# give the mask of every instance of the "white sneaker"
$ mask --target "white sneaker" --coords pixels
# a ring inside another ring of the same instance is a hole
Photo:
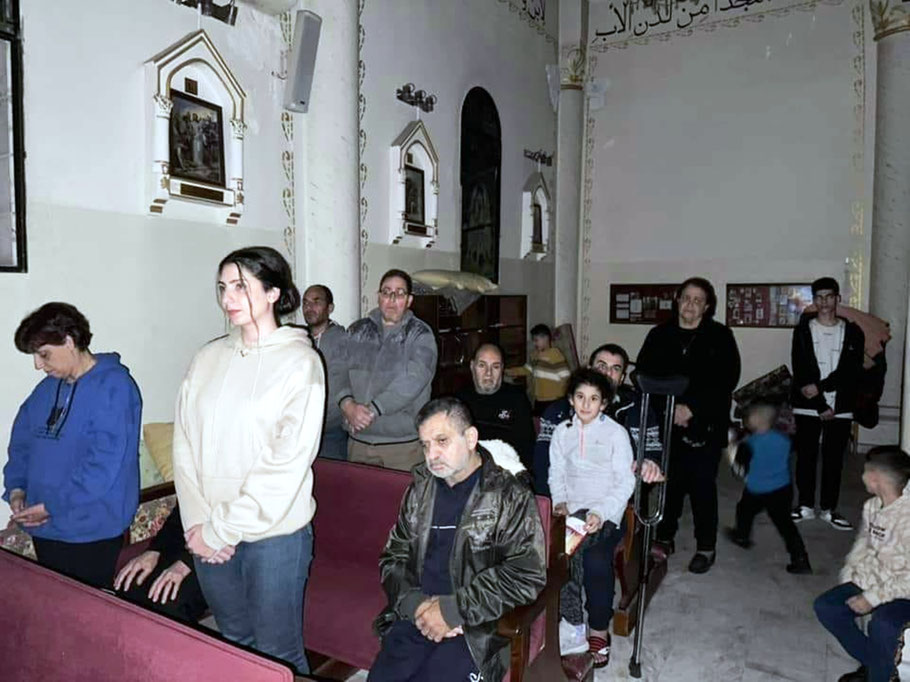
[[[566,655],[582,653],[588,650],[588,644],[586,634],[586,627],[584,624],[578,625],[572,625],[566,619],[561,619],[559,625],[560,654],[564,656]]]
[[[797,506],[791,513],[792,520],[797,523],[806,520],[810,520],[816,518],[815,510],[812,508],[804,506]]]
[[[819,515],[820,519],[829,523],[834,529],[846,531],[853,530],[854,526],[837,512],[828,510],[822,510]]]

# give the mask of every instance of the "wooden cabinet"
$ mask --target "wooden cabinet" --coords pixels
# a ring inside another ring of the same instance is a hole
[[[436,335],[439,352],[437,370],[433,384],[433,396],[450,395],[472,382],[469,362],[476,348],[483,343],[493,342],[501,346],[505,354],[504,362],[507,367],[523,365],[526,360],[528,339],[527,332],[527,296],[520,295],[482,296],[460,315],[445,297],[434,295],[419,295],[414,297],[412,309],[416,316],[428,324]]]

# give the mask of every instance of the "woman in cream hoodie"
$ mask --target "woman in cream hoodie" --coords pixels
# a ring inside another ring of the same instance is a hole
[[[208,343],[196,354],[182,385],[177,403],[173,452],[176,489],[188,547],[193,554],[199,582],[221,632],[227,638],[285,660],[302,673],[309,672],[303,648],[302,603],[312,552],[311,520],[314,513],[312,463],[318,449],[324,410],[325,389],[322,365],[304,330],[280,325],[280,317],[293,313],[301,300],[285,258],[269,247],[250,247],[230,253],[219,265],[217,286],[220,304],[234,327],[230,334]]]

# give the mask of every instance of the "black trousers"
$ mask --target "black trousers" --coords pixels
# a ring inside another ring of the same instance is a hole
[[[38,563],[53,570],[75,578],[95,587],[112,589],[117,560],[123,545],[123,535],[118,535],[112,538],[84,543],[75,543],[32,537]]]
[[[436,643],[424,637],[412,622],[399,619],[383,636],[381,649],[369,671],[368,682],[470,682],[481,679],[463,635],[449,638]]]
[[[154,571],[143,581],[142,585],[133,584],[127,592],[121,594],[125,599],[143,607],[182,621],[196,625],[208,609],[206,601],[203,594],[195,570],[186,576],[181,583],[176,598],[163,604],[151,601],[148,595],[150,588],[159,575],[174,562],[167,563],[160,560]],[[194,568],[190,563],[189,568]]]
[[[718,517],[717,473],[721,455],[720,448],[708,446],[692,448],[674,434],[669,466],[664,515],[656,534],[657,540],[667,542],[673,540],[677,531],[686,496],[689,496],[694,522],[697,551],[714,551],[716,544]]]
[[[819,505],[822,510],[835,510],[838,503],[845,452],[850,433],[852,422],[848,419],[835,419],[824,421],[816,417],[795,415],[796,433],[795,437],[797,454],[796,469],[796,480],[799,505],[811,508],[815,507],[816,476],[820,437],[822,457],[821,487]]]
[[[763,510],[767,510],[768,514],[784,541],[788,552],[793,559],[800,558],[806,554],[805,546],[791,515],[792,487],[788,485],[777,490],[766,493],[758,494],[745,489],[736,508],[736,531],[739,536],[746,539],[750,539],[754,519]]]

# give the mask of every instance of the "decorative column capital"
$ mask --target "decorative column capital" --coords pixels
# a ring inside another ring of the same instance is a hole
[[[155,94],[153,98],[157,107],[157,112],[159,116],[169,118],[173,107],[173,102],[171,99],[160,94]]]
[[[560,53],[560,89],[583,89],[585,77],[586,53],[586,47],[584,43],[568,45],[561,48]]]
[[[878,41],[887,36],[901,32],[910,31],[910,2],[906,0],[870,0],[870,9],[874,32],[874,40]]]

